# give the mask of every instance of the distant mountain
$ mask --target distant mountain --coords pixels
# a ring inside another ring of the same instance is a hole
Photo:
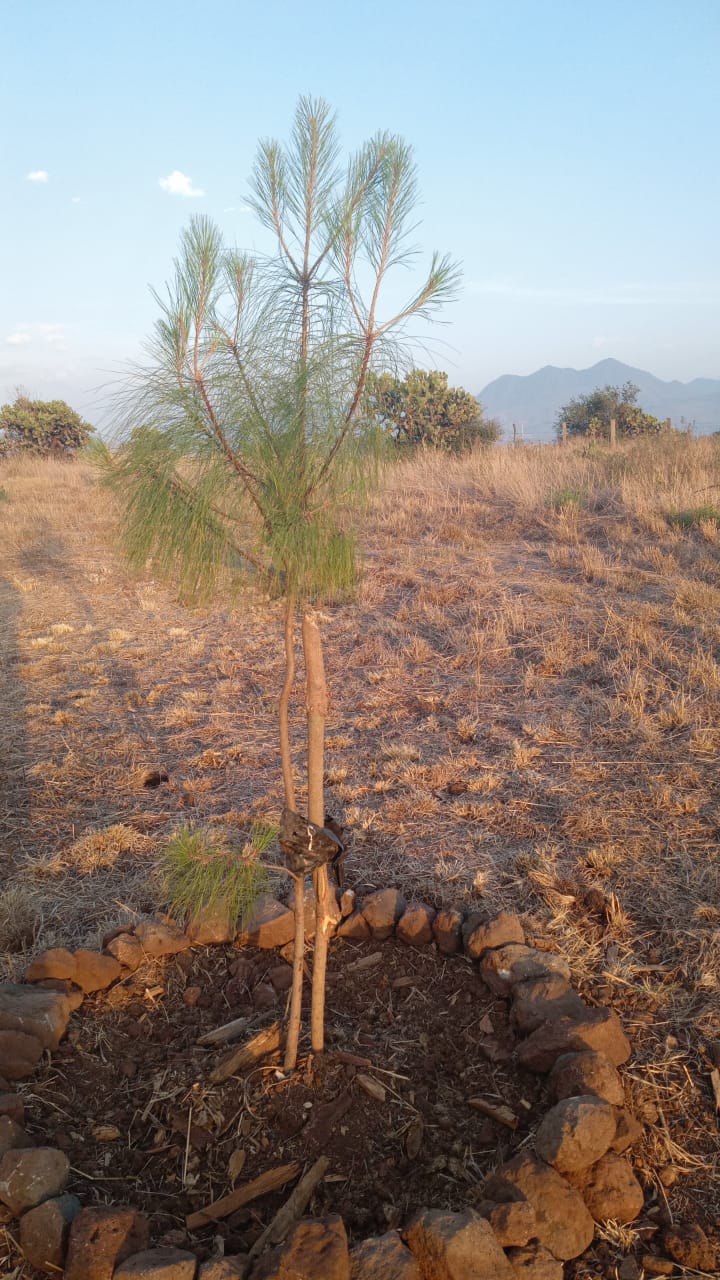
[[[598,387],[634,382],[640,389],[638,401],[643,410],[662,419],[671,418],[674,426],[681,426],[681,418],[695,424],[695,433],[699,435],[720,430],[720,379],[698,378],[687,383],[660,380],[651,374],[613,359],[608,358],[585,370],[547,366],[528,376],[504,375],[488,384],[477,396],[488,416],[499,420],[505,429],[506,439],[515,422],[527,440],[553,439],[554,422],[561,407],[575,397],[588,394]]]

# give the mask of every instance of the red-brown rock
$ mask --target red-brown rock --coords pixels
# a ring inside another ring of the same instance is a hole
[[[513,1002],[511,1012],[511,1024],[523,1035],[529,1034],[546,1021],[565,1016],[580,1016],[586,1007],[577,992],[571,987],[567,978],[557,972],[519,983],[513,988]]]
[[[458,953],[462,947],[462,935],[463,915],[460,911],[449,909],[444,909],[439,911],[434,920],[432,926],[434,939],[441,954],[450,955]]]
[[[394,932],[396,923],[404,912],[406,905],[405,899],[397,889],[387,888],[373,893],[365,900],[362,911],[363,915],[369,926],[373,939],[380,941],[389,938]]]
[[[407,945],[420,946],[429,944],[433,939],[432,925],[436,914],[435,909],[419,901],[410,901],[396,925],[396,937]]]
[[[413,1218],[404,1234],[411,1251],[418,1262],[423,1280],[515,1280],[513,1271],[488,1221],[470,1209],[460,1213],[438,1210],[423,1210]]]
[[[535,1146],[538,1155],[560,1173],[569,1173],[588,1168],[607,1152],[615,1135],[617,1122],[613,1107],[607,1102],[590,1094],[578,1097],[564,1098],[546,1114],[536,1133]]]
[[[563,957],[550,952],[543,952],[518,943],[509,943],[503,946],[485,952],[480,962],[479,971],[481,978],[494,993],[501,996],[509,994],[518,983],[541,977],[551,973],[556,973],[568,980],[570,975],[569,965]]]
[[[535,1210],[538,1240],[557,1258],[567,1260],[577,1257],[587,1248],[594,1236],[594,1222],[579,1193],[552,1168],[531,1153],[524,1153],[516,1156],[488,1179],[485,1188],[485,1194],[496,1201],[526,1198]]]
[[[354,891],[350,889],[346,889],[342,893],[340,900],[340,906],[341,916],[343,919],[352,914],[355,907],[355,900],[356,896]]]
[[[21,1126],[24,1122],[24,1105],[20,1095],[11,1091],[0,1093],[0,1116],[7,1116]]]
[[[198,1280],[246,1280],[249,1274],[251,1264],[248,1255],[229,1255],[219,1259],[202,1263],[198,1275]]]
[[[29,1035],[23,1031],[0,1031],[0,1063],[5,1077],[9,1080],[17,1080],[25,1078],[33,1072],[43,1054],[43,1044],[35,1035]]]
[[[84,994],[79,987],[73,983],[66,980],[58,979],[43,979],[34,984],[37,989],[55,991],[67,998],[71,1013],[82,1006],[84,998]]]
[[[258,898],[248,919],[244,921],[235,941],[236,946],[254,946],[263,949],[271,949],[280,947],[293,940],[295,931],[294,914],[291,909],[268,894],[264,894]]]
[[[82,1209],[71,1226],[65,1272],[65,1280],[112,1280],[116,1266],[128,1257],[146,1247],[149,1242],[149,1227],[144,1215],[130,1208],[116,1207],[88,1207]]]
[[[350,1272],[351,1280],[423,1280],[417,1262],[396,1231],[389,1231],[382,1236],[365,1240],[354,1248],[350,1254]]]
[[[343,919],[337,930],[338,937],[359,941],[366,941],[370,939],[371,935],[370,927],[361,910],[355,910],[347,918]]]
[[[563,1280],[564,1272],[563,1264],[559,1261],[546,1249],[541,1245],[536,1243],[519,1248],[509,1248],[507,1255],[517,1280]]]
[[[45,979],[62,979],[70,981],[74,981],[76,966],[75,956],[65,948],[53,948],[43,952],[35,958],[28,969],[26,975],[26,981],[33,982]]]
[[[113,1272],[113,1280],[195,1280],[198,1263],[196,1255],[190,1251],[171,1246],[160,1246],[129,1255]]]
[[[0,1115],[0,1158],[9,1150],[26,1149],[34,1147],[35,1143],[28,1136],[22,1126],[10,1117],[6,1115]]]
[[[146,958],[159,958],[169,955],[177,954],[190,948],[192,943],[185,933],[176,926],[155,920],[146,920],[135,926],[134,935],[140,942]]]
[[[132,934],[124,932],[118,935],[107,943],[106,950],[123,967],[133,973],[149,958],[139,938]]]
[[[538,1073],[549,1072],[559,1057],[565,1053],[593,1050],[602,1052],[616,1067],[627,1061],[632,1050],[617,1014],[606,1008],[588,1009],[581,1018],[565,1017],[545,1023],[534,1031],[518,1049],[517,1060],[520,1066]]]
[[[7,982],[0,984],[0,1030],[16,1030],[37,1037],[45,1049],[56,1049],[66,1031],[71,1012],[71,1004],[65,994],[32,985],[24,985]]]
[[[536,1235],[537,1227],[534,1209],[527,1200],[522,1199],[494,1205],[486,1215],[501,1245],[505,1248],[513,1246],[524,1246]]]
[[[186,927],[186,934],[195,945],[207,945],[227,943],[234,939],[235,930],[230,922],[229,911],[226,903],[221,902],[211,906],[207,906],[197,911],[191,918]]]
[[[575,1183],[581,1190],[586,1206],[597,1223],[615,1220],[625,1223],[632,1222],[641,1213],[644,1203],[643,1190],[626,1158],[609,1151],[591,1168],[577,1176]]]
[[[19,1214],[63,1192],[69,1176],[70,1164],[68,1157],[62,1152],[53,1148],[11,1149],[0,1160],[0,1200],[15,1214]]]
[[[113,956],[105,955],[85,949],[80,949],[75,954],[76,968],[73,980],[85,993],[89,993],[107,988],[121,976],[121,971],[119,963]]]
[[[683,1266],[702,1272],[714,1274],[718,1267],[718,1257],[716,1248],[711,1244],[702,1228],[697,1223],[687,1222],[679,1222],[665,1230],[663,1237],[665,1248],[673,1260]]]
[[[644,1127],[638,1119],[626,1108],[616,1110],[617,1121],[615,1138],[611,1144],[612,1151],[620,1155],[641,1140],[644,1132]]]
[[[291,988],[293,973],[291,966],[286,963],[273,966],[268,972],[268,976],[273,987],[277,993],[288,991]]]
[[[253,1271],[251,1280],[350,1280],[350,1268],[347,1238],[343,1222],[339,1216],[334,1215],[319,1219],[302,1219],[289,1235],[285,1244],[264,1257]]]
[[[556,1060],[548,1079],[548,1086],[551,1092],[558,1100],[567,1097],[589,1094],[599,1097],[616,1107],[622,1107],[624,1103],[624,1090],[622,1081],[616,1068],[604,1054],[596,1051],[585,1052],[563,1055]]]
[[[26,1259],[36,1270],[54,1275],[63,1270],[67,1251],[67,1243],[71,1224],[81,1208],[79,1200],[74,1195],[66,1194],[47,1200],[21,1216],[19,1230],[20,1247]]]
[[[506,944],[525,944],[525,935],[521,920],[515,915],[503,911],[489,921],[478,921],[473,917],[463,929],[463,938],[465,951],[472,959],[479,959],[486,950],[500,947]]]

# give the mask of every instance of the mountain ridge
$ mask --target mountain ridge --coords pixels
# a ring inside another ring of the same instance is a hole
[[[505,374],[487,384],[478,397],[487,415],[498,420],[507,433],[515,422],[527,440],[554,439],[554,425],[561,407],[575,397],[589,394],[597,387],[634,382],[640,389],[638,401],[643,410],[662,419],[671,418],[674,426],[693,422],[695,434],[701,435],[720,430],[720,379],[696,378],[686,383],[677,380],[665,381],[648,372],[608,357],[585,369],[547,365],[529,375]]]

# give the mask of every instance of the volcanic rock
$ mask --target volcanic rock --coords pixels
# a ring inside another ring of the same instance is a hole
[[[563,1280],[564,1272],[563,1264],[541,1245],[536,1243],[520,1248],[509,1248],[507,1255],[517,1280]]]
[[[494,1200],[503,1201],[526,1198],[535,1210],[537,1239],[557,1258],[567,1260],[577,1257],[587,1248],[594,1236],[594,1224],[580,1194],[552,1168],[531,1153],[523,1153],[516,1156],[488,1179],[485,1186],[485,1194]]]
[[[319,1219],[301,1219],[290,1234],[285,1243],[264,1257],[253,1271],[251,1280],[350,1280],[350,1266],[347,1239],[344,1224],[339,1216],[334,1215]]]
[[[590,1094],[603,1099],[615,1107],[624,1107],[624,1090],[621,1078],[612,1063],[604,1054],[593,1050],[579,1053],[566,1054],[557,1059],[548,1078],[548,1086],[551,1093],[559,1100],[566,1097]]]
[[[718,1266],[717,1251],[698,1224],[690,1222],[679,1222],[664,1231],[663,1239],[665,1247],[673,1260],[682,1266],[703,1272],[714,1273]]]
[[[611,1220],[617,1220],[624,1223],[632,1222],[643,1211],[644,1193],[627,1160],[612,1152],[608,1152],[594,1166],[572,1179],[581,1192],[586,1205],[596,1222],[602,1223]]]
[[[38,1038],[44,1049],[56,1049],[66,1031],[71,1012],[71,1006],[67,996],[58,992],[29,985],[24,985],[7,982],[0,984],[0,1030],[16,1030]]]
[[[106,950],[122,966],[131,972],[135,972],[148,958],[147,954],[139,938],[124,931],[107,943]]]
[[[239,947],[254,946],[263,949],[271,949],[280,947],[294,939],[295,926],[294,913],[290,908],[268,894],[258,896],[248,919],[243,921],[243,925],[236,938],[235,945]]]
[[[419,1263],[421,1277],[431,1280],[515,1280],[514,1273],[488,1221],[470,1209],[457,1213],[432,1209],[422,1211],[413,1218],[404,1234],[411,1251]]]
[[[417,1262],[396,1231],[390,1231],[379,1237],[367,1239],[355,1247],[350,1254],[350,1280],[423,1280]]]
[[[616,1118],[617,1122],[615,1138],[611,1144],[611,1151],[621,1155],[642,1138],[644,1131],[644,1127],[638,1119],[627,1109],[616,1110]]]
[[[0,1115],[0,1158],[9,1150],[25,1149],[34,1148],[35,1144],[28,1136],[22,1126],[8,1115]]]
[[[444,909],[439,911],[433,922],[433,937],[441,954],[450,955],[459,952],[462,946],[462,932],[463,916],[460,911],[449,909]]]
[[[397,889],[387,888],[373,893],[365,900],[362,913],[369,926],[373,939],[380,941],[387,939],[393,934],[396,923],[404,912],[406,905],[405,899]]]
[[[55,1275],[64,1269],[70,1225],[81,1209],[80,1202],[75,1195],[65,1194],[43,1202],[23,1215],[20,1220],[19,1233],[20,1247],[29,1264],[37,1270]]]
[[[420,946],[429,944],[433,939],[432,925],[436,914],[435,909],[419,901],[410,901],[397,924],[396,931],[397,938],[408,945]]]
[[[527,1035],[545,1022],[564,1016],[579,1017],[587,1007],[565,977],[558,973],[552,973],[544,976],[519,983],[513,988],[513,1002],[511,1012],[511,1023],[522,1035]]]
[[[75,952],[76,970],[72,981],[86,993],[90,993],[99,990],[104,990],[120,977],[121,973],[120,965],[114,957],[87,950],[82,949]]]
[[[0,1030],[0,1060],[2,1064],[4,1076],[9,1080],[20,1080],[31,1074],[43,1055],[43,1045],[38,1037],[24,1032],[11,1030],[5,1031]]]
[[[370,927],[361,910],[359,909],[352,912],[347,918],[343,919],[337,930],[337,936],[359,941],[366,941],[370,939],[371,935]]]
[[[493,993],[501,996],[508,995],[518,983],[556,973],[568,980],[571,973],[567,961],[562,957],[553,953],[540,951],[518,943],[509,943],[492,950],[486,951],[482,957],[479,967],[480,976]]]
[[[130,1256],[147,1247],[149,1240],[149,1225],[144,1215],[130,1208],[110,1206],[106,1207],[88,1207],[81,1209],[71,1226],[65,1272],[65,1280],[112,1280],[116,1266]]]
[[[61,979],[74,981],[76,966],[75,956],[65,948],[53,948],[43,952],[35,958],[28,969],[26,975],[26,981],[33,982],[45,979]]]
[[[559,1057],[565,1053],[593,1050],[602,1052],[616,1067],[627,1061],[631,1052],[631,1047],[616,1013],[608,1008],[591,1008],[580,1017],[563,1017],[555,1021],[549,1021],[538,1027],[518,1049],[517,1060],[519,1066],[540,1073],[549,1072]]]
[[[615,1135],[617,1124],[616,1116],[612,1106],[602,1099],[589,1095],[563,1099],[546,1114],[538,1129],[535,1140],[537,1154],[560,1173],[573,1172],[587,1168],[607,1152]]]
[[[159,958],[180,953],[190,948],[192,944],[187,935],[176,926],[155,920],[146,920],[135,926],[134,935],[140,942],[146,958]]]
[[[195,1280],[198,1263],[196,1255],[189,1251],[170,1246],[162,1246],[138,1252],[129,1256],[113,1272],[113,1280]]]
[[[489,921],[478,921],[472,916],[463,929],[463,940],[466,953],[473,959],[479,959],[486,950],[514,943],[525,944],[525,934],[520,919],[515,915],[503,911]]]
[[[62,1152],[53,1148],[12,1149],[0,1158],[0,1201],[8,1206],[14,1214],[19,1214],[64,1191],[69,1176],[70,1164],[68,1157]]]

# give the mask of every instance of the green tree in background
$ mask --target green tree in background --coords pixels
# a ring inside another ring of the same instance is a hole
[[[388,373],[372,374],[368,380],[366,396],[366,413],[369,419],[396,442],[461,452],[478,445],[489,445],[498,441],[502,431],[498,423],[484,418],[482,406],[471,394],[461,388],[453,388],[448,385],[448,376],[445,372],[413,369],[401,380]]]
[[[0,408],[0,453],[29,452],[39,455],[69,456],[86,445],[94,429],[63,401],[57,400],[46,402],[30,399],[21,393],[11,405],[7,404]]]
[[[326,847],[323,760],[327,694],[317,607],[350,589],[356,569],[351,515],[369,472],[369,459],[360,422],[367,379],[374,365],[396,360],[391,338],[414,317],[430,318],[455,291],[460,272],[447,258],[435,255],[419,287],[399,309],[383,312],[384,285],[394,269],[411,265],[416,253],[409,239],[417,197],[416,176],[411,150],[400,138],[385,133],[375,136],[342,168],[333,114],[323,101],[300,98],[289,143],[261,142],[253,170],[250,204],[275,241],[275,253],[263,258],[228,249],[218,229],[207,219],[196,218],[183,234],[173,280],[159,301],[160,313],[146,366],[136,372],[127,424],[142,424],[108,463],[123,510],[123,535],[128,554],[140,567],[153,555],[153,570],[178,581],[186,591],[213,591],[241,567],[265,589],[284,597],[285,680],[279,700],[279,739],[285,802],[283,825],[297,831],[296,788],[287,713],[295,676],[295,632],[299,616],[306,678],[307,744],[307,818],[302,820],[310,850]],[[323,1050],[325,964],[331,926],[327,864],[313,867],[316,907],[311,1036],[314,1053]],[[296,874],[296,955],[285,1066],[295,1066],[300,1024],[304,940],[302,922],[303,874]]]
[[[597,388],[587,395],[574,398],[560,409],[555,425],[556,435],[561,438],[563,421],[567,424],[568,435],[610,438],[610,420],[615,419],[618,438],[657,434],[664,430],[665,424],[653,416],[644,412],[637,404],[639,388],[631,382],[627,382],[621,387],[608,385],[603,388]]]

